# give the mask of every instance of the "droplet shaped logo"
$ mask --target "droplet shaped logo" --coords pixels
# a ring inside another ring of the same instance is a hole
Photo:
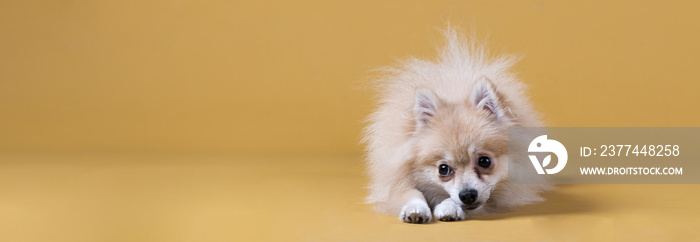
[[[568,154],[564,146],[560,142],[551,139],[547,139],[547,135],[542,135],[535,138],[530,144],[528,148],[528,152],[545,152],[552,153],[557,156],[558,162],[556,166],[550,169],[545,169],[549,164],[551,160],[551,154],[544,157],[541,163],[540,162],[535,155],[529,155],[529,157],[538,174],[555,174],[561,171],[565,166],[568,158]]]

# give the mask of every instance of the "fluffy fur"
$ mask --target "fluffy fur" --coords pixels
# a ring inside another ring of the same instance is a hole
[[[526,86],[507,70],[518,60],[513,56],[490,57],[486,48],[473,39],[459,34],[449,26],[445,33],[446,45],[440,49],[438,58],[433,61],[410,58],[393,67],[382,69],[384,76],[377,81],[379,92],[378,109],[369,117],[364,139],[366,145],[368,169],[371,180],[367,202],[374,204],[379,211],[397,215],[405,222],[416,223],[431,222],[435,218],[445,221],[463,220],[472,215],[487,214],[511,209],[517,206],[542,201],[539,193],[550,188],[545,185],[525,185],[508,183],[507,131],[510,126],[538,127],[543,125],[524,94]],[[514,161],[512,169],[519,170],[530,161]],[[475,190],[479,195],[465,201],[465,195],[467,190]],[[449,168],[449,176],[443,176],[439,174],[441,164]],[[479,159],[488,158],[490,166],[486,168],[479,166]],[[539,178],[532,177],[535,184]]]

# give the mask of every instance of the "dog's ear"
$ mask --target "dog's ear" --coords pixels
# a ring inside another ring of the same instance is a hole
[[[435,116],[438,110],[439,106],[439,101],[432,91],[425,89],[417,89],[415,96],[414,113],[417,124],[420,127],[427,125]]]
[[[483,109],[488,111],[492,114],[498,119],[502,119],[506,117],[505,115],[505,111],[502,105],[503,103],[500,97],[491,81],[488,78],[484,77],[478,80],[473,91],[472,96],[472,103],[479,109]]]

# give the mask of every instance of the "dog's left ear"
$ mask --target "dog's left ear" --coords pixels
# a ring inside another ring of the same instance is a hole
[[[493,114],[496,118],[500,120],[506,118],[503,102],[491,81],[488,78],[484,77],[478,80],[473,91],[472,96],[472,103],[479,109],[483,109],[488,111]]]
[[[420,89],[416,90],[415,98],[414,111],[415,119],[418,127],[425,127],[431,122],[438,111],[439,107],[439,100],[431,90],[425,89]]]

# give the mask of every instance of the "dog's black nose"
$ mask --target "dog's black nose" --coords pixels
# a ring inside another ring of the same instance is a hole
[[[460,192],[459,197],[462,202],[466,205],[470,205],[476,202],[478,195],[477,189],[469,188]]]

